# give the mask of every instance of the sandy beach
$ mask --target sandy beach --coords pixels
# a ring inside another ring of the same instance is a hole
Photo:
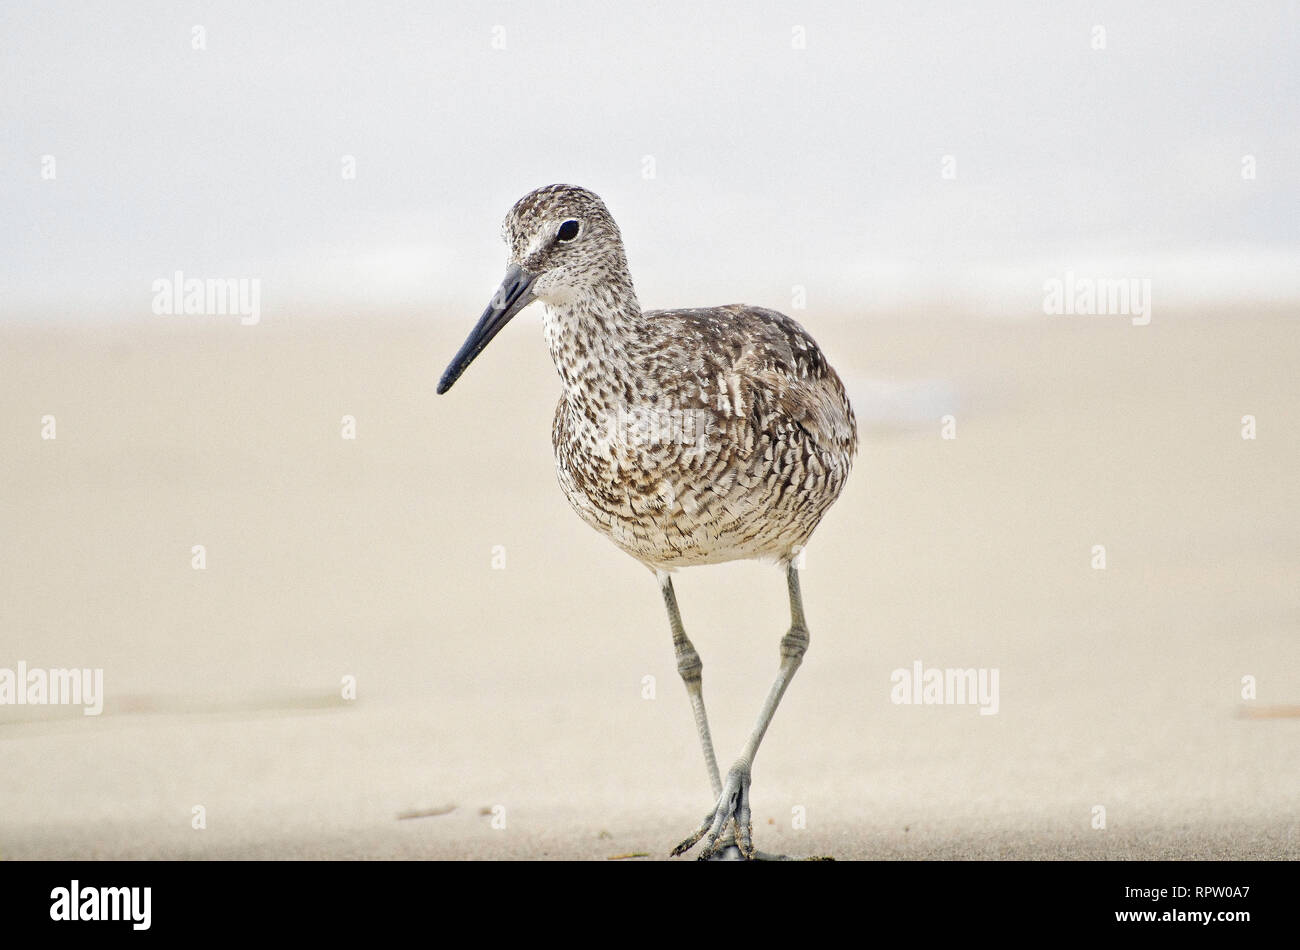
[[[571,514],[555,482],[549,431],[559,387],[532,311],[501,335],[448,396],[434,396],[435,380],[476,316],[268,315],[255,327],[228,317],[139,317],[97,326],[9,326],[0,331],[0,666],[103,669],[103,714],[68,705],[0,705],[0,858],[664,858],[710,807],[708,783],[653,576]],[[802,577],[813,643],[754,764],[755,840],[764,851],[851,858],[1300,858],[1300,487],[1296,312],[1161,312],[1144,328],[1123,317],[1037,317],[993,322],[951,314],[875,319],[797,312],[845,379],[863,425],[860,458],[846,492],[814,537]],[[723,769],[739,750],[772,677],[787,619],[783,580],[772,566],[747,563],[686,570],[675,581],[686,627],[703,657],[705,694]],[[891,674],[917,664],[998,671],[999,708],[893,703]],[[1245,415],[1255,417],[1256,439],[1242,439]]]

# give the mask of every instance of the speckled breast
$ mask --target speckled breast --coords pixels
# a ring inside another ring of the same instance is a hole
[[[559,483],[571,506],[582,519],[651,568],[661,569],[753,558],[787,559],[797,554],[840,491],[851,460],[818,447],[798,425],[756,425],[757,414],[702,399],[669,408],[643,401],[606,406],[570,393],[561,399],[554,418],[553,438]]]

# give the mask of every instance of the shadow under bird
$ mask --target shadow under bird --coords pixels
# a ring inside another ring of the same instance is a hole
[[[795,321],[775,311],[742,305],[643,312],[635,295],[619,230],[601,198],[581,187],[552,184],[529,193],[510,210],[501,228],[511,256],[505,279],[437,385],[444,394],[503,327],[534,299],[544,303],[544,334],[563,387],[552,430],[559,483],[577,515],[655,573],[667,608],[679,672],[684,680],[711,781],[714,805],[701,824],[672,851],[678,856],[706,837],[701,858],[755,858],[750,802],[751,768],[759,745],[810,641],[795,560],[846,482],[857,445],[856,421],[841,381],[809,334]],[[780,668],[742,752],[724,777],[718,769],[703,699],[701,659],[683,629],[670,574],[678,568],[743,559],[770,559],[785,571],[792,621],[780,644]]]

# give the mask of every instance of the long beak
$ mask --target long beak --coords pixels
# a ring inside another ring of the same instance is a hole
[[[534,299],[530,289],[537,276],[516,264],[510,266],[501,284],[477,323],[460,349],[446,368],[437,386],[437,393],[442,394],[449,390],[473,361],[508,322]]]

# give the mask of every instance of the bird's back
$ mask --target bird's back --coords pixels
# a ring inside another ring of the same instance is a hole
[[[775,311],[741,305],[643,312],[636,355],[614,388],[599,395],[567,392],[557,410],[554,437],[561,484],[576,512],[651,567],[666,568],[757,557],[785,560],[796,555],[845,484],[857,446],[856,422],[841,381],[813,339],[796,321]]]

